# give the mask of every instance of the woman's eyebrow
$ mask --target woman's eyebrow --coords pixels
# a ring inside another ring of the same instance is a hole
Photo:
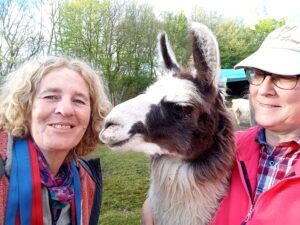
[[[58,88],[47,88],[43,90],[39,93],[41,94],[54,93],[58,93],[63,92]]]
[[[270,73],[266,71],[257,69],[256,70],[255,72],[259,72],[260,74],[267,75],[271,75],[274,73]]]

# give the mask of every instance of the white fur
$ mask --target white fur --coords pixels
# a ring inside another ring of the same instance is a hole
[[[202,103],[202,99],[199,95],[198,91],[191,81],[187,80],[179,79],[175,77],[174,78],[171,74],[167,74],[148,88],[145,93],[148,99],[151,99],[152,103],[157,103],[163,99],[161,98],[165,98],[166,101],[175,102],[185,104],[183,103],[188,103],[192,101]]]
[[[191,167],[179,158],[169,157],[163,157],[156,162],[153,162],[151,174],[151,184],[149,192],[149,197],[151,205],[155,206],[154,213],[159,220],[155,221],[157,225],[201,225],[208,224],[212,216],[216,210],[219,204],[217,199],[218,199],[226,193],[226,178],[224,177],[222,182],[212,182],[208,180],[200,184],[196,181]]]

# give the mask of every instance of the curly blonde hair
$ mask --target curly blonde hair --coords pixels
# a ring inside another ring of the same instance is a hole
[[[64,57],[49,56],[44,58],[34,59],[27,62],[18,69],[7,76],[5,83],[1,86],[0,101],[0,129],[8,131],[13,137],[20,138],[28,137],[30,135],[29,126],[27,119],[30,115],[34,96],[39,85],[44,76],[51,71],[62,68],[66,68],[75,71],[82,77],[89,87],[89,93],[91,101],[91,118],[85,134],[74,150],[77,156],[83,156],[93,151],[100,142],[98,135],[101,129],[104,118],[111,109],[111,105],[108,99],[104,83],[101,76],[96,73],[88,64],[81,60]]]

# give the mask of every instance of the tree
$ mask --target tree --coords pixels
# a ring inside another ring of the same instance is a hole
[[[259,44],[257,41],[256,34],[254,30],[232,19],[227,18],[221,15],[216,12],[207,12],[202,8],[196,7],[194,11],[192,16],[193,20],[198,21],[207,25],[213,32],[215,34],[219,44],[221,63],[221,68],[231,68],[240,61],[252,53],[258,48]]]
[[[188,35],[188,22],[186,17],[183,12],[176,14],[169,12],[167,12],[163,15],[162,28],[167,34],[169,39],[172,45],[172,48],[179,64],[183,65],[187,65],[190,59],[191,55],[191,46],[190,42],[191,42],[190,38]]]
[[[255,26],[255,30],[257,34],[256,38],[259,45],[261,44],[268,34],[277,28],[282,26],[285,24],[285,20],[283,19],[278,20],[270,18],[266,18],[258,21]]]
[[[0,2],[0,76],[5,76],[6,75],[19,64],[42,52],[44,45],[44,37],[42,33],[42,24],[39,20],[35,20],[35,16],[37,12],[29,2],[23,1],[6,0]]]
[[[225,21],[224,19],[222,25],[217,29],[216,33],[219,43],[220,52],[221,60],[221,64],[222,68],[232,68],[240,61],[248,56],[252,53],[258,48],[258,44],[256,40],[256,36],[255,31],[246,26],[238,25],[232,21]]]
[[[58,53],[58,45],[57,47],[58,39],[58,34],[60,26],[59,25],[60,17],[59,19],[60,14],[59,13],[61,9],[63,2],[63,0],[43,0],[43,6],[41,10],[43,19],[44,22],[45,20],[44,29],[46,34],[47,34],[45,38],[46,39],[46,43],[45,50],[46,54],[49,55],[53,54],[54,55]]]
[[[104,0],[105,1],[89,0],[76,0],[64,3],[60,11],[58,27],[58,38],[57,45],[60,52],[66,54],[86,59],[97,68],[102,70],[108,82],[112,102],[116,104],[140,93],[153,80],[155,64],[154,60],[155,56],[156,36],[158,32],[158,26],[152,8],[145,4],[141,5],[134,2],[128,2]]]
[[[118,26],[116,35],[117,39],[116,44],[116,56],[118,68],[115,72],[121,80],[118,84],[116,90],[124,90],[124,94],[120,100],[123,101],[139,94],[152,82],[155,77],[156,59],[156,38],[159,31],[159,23],[156,19],[153,8],[146,4],[138,4],[134,2],[131,2],[126,5],[125,10],[124,17]]]

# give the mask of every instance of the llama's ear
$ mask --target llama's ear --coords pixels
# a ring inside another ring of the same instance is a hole
[[[194,63],[199,81],[203,82],[207,82],[208,84],[212,84],[217,86],[218,84],[220,65],[219,52],[217,40],[213,34],[205,25],[197,23],[191,23],[190,26],[190,32],[192,40],[192,47]]]
[[[163,32],[159,34],[158,39],[158,49],[160,58],[160,62],[161,66],[162,67],[169,70],[179,70],[179,65],[177,62],[176,57],[171,47],[170,46],[166,33]]]

